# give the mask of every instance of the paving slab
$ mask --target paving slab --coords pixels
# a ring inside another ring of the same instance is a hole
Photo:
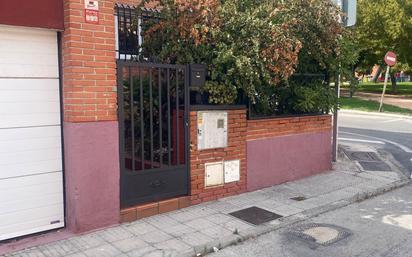
[[[131,223],[127,223],[123,225],[122,225],[124,229],[128,230],[136,236],[140,236],[157,230],[159,229],[143,220],[139,221],[138,221]]]
[[[116,248],[122,252],[129,252],[136,249],[144,248],[150,246],[150,245],[141,239],[137,238],[128,238],[126,239],[114,242],[113,245]]]
[[[163,256],[175,257],[189,257],[207,254],[215,249],[219,249],[295,223],[312,217],[396,188],[409,183],[409,179],[391,163],[392,171],[388,172],[370,171],[365,171],[341,152],[339,161],[334,164],[334,170],[328,173],[323,174],[248,193],[194,206],[184,209],[151,217],[134,222],[122,224],[117,226],[55,242],[6,254],[5,257],[30,256],[47,257],[52,256],[91,257],[95,256],[102,257],[108,256],[149,257]],[[250,207],[257,207],[284,216],[279,219],[257,226],[238,219],[227,214]],[[355,145],[345,147],[346,150],[356,150],[371,151],[371,149]],[[302,197],[301,201],[292,200],[296,197]],[[384,159],[388,163],[387,155]]]

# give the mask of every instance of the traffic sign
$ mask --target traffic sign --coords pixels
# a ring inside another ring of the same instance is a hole
[[[385,59],[385,63],[389,66],[391,66],[391,67],[395,65],[397,61],[397,57],[395,53],[390,51],[385,55],[384,61]]]
[[[386,92],[387,84],[389,79],[390,73],[390,67],[394,66],[395,65],[397,61],[397,57],[395,53],[390,51],[385,55],[384,60],[387,65],[387,69],[386,71],[384,84],[383,91],[381,97],[379,109],[380,112],[382,112],[383,103],[385,94]]]

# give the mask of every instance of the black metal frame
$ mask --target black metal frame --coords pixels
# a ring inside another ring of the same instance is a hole
[[[120,153],[121,181],[121,207],[126,207],[144,203],[151,202],[188,194],[190,190],[189,161],[189,88],[188,67],[184,65],[178,65],[136,62],[117,60],[118,102]],[[130,93],[130,114],[132,150],[131,169],[126,168],[125,119],[125,93],[123,87],[125,80],[129,82],[130,92],[134,92],[134,80],[131,69],[138,70],[139,102],[138,110],[140,114],[140,133],[140,137],[136,138],[135,132],[134,107],[134,93]],[[149,102],[150,134],[146,135],[144,129],[144,111],[143,76],[141,75],[144,71],[148,71],[149,83]],[[155,99],[159,101],[158,125],[159,157],[158,167],[154,167],[154,124],[153,115]],[[171,76],[173,71],[176,79],[175,83],[177,91],[175,102],[176,121],[171,120]],[[185,164],[181,163],[179,144],[181,141],[179,127],[182,121],[179,116],[182,106],[184,110],[183,119]],[[167,108],[167,117],[162,116],[162,86],[166,88]],[[135,143],[136,139],[141,141],[140,149],[141,167],[136,167]],[[145,146],[145,140],[148,136],[150,140],[150,167],[146,167]],[[163,150],[163,129],[162,125],[163,117],[167,124],[167,150]],[[173,152],[176,162],[174,166],[172,162],[171,137],[175,136],[176,148]],[[153,70],[158,72],[158,84],[154,86]],[[176,136],[172,134],[172,122],[176,122]],[[162,81],[161,74],[162,70],[166,75],[167,81]],[[158,98],[154,99],[153,90],[157,88]],[[179,74],[183,74],[184,80],[179,83]],[[183,103],[179,103],[181,91],[183,94]],[[124,69],[128,70],[128,77],[123,76]],[[167,156],[167,163],[163,163],[163,159]],[[180,88],[183,83],[183,92]]]
[[[116,17],[118,22],[118,48],[119,46],[118,52],[119,56],[124,55],[125,60],[127,55],[135,57],[139,55],[139,47],[142,42],[139,42],[139,25],[137,24],[133,25],[133,23],[138,22],[139,17],[136,14],[135,8],[130,6],[122,5],[116,5],[115,8]]]
[[[133,59],[138,60],[142,59],[141,54],[141,46],[144,40],[142,35],[138,35],[141,31],[141,27],[142,23],[146,22],[151,19],[160,19],[160,13],[157,9],[140,8],[138,13],[136,6],[132,6],[121,4],[115,4],[115,15],[117,19],[118,23],[118,45],[119,49],[117,50],[118,58],[124,60],[129,60]]]

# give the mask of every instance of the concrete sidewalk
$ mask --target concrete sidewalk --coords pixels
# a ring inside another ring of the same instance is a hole
[[[327,173],[269,188],[187,208],[182,210],[156,216],[91,233],[8,254],[3,256],[34,256],[39,257],[52,256],[103,257],[107,256],[154,257],[172,257],[203,256],[210,252],[289,225],[309,218],[325,212],[339,208],[407,184],[409,180],[401,173],[389,155],[380,155],[392,169],[392,172],[362,171],[357,162],[351,161],[341,152],[339,161],[334,166],[334,171]],[[258,226],[252,225],[229,215],[229,213],[253,206],[259,207],[284,216],[280,219]],[[356,151],[375,151],[360,145],[353,144],[344,146],[345,150]],[[303,197],[307,200],[299,201],[291,200],[295,197]]]

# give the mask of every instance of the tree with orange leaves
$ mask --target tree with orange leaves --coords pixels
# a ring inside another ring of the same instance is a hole
[[[239,95],[245,96],[253,103],[265,103],[267,108],[275,110],[281,102],[287,102],[288,95],[280,93],[280,89],[293,94],[289,80],[296,71],[322,71],[335,68],[331,61],[339,51],[339,40],[342,30],[337,19],[338,11],[328,0],[291,0],[287,1],[277,0],[159,0],[155,8],[161,10],[160,18],[146,23],[143,30],[145,39],[142,49],[145,56],[150,59],[161,62],[185,64],[190,63],[202,63],[208,66],[207,88],[210,103],[233,103]],[[328,111],[333,104],[332,100],[322,103],[301,104],[301,99],[298,99],[303,112],[322,110]],[[325,99],[317,96],[312,89],[311,99]],[[329,95],[329,92],[322,92],[318,94]],[[145,0],[142,5],[151,1]],[[317,92],[321,87],[316,86]]]
[[[151,59],[158,61],[169,63],[178,63],[182,64],[205,61],[204,55],[208,52],[213,40],[212,31],[219,27],[218,11],[220,4],[220,0],[161,0],[154,3],[150,0],[146,0],[141,3],[141,6],[147,6],[150,2],[153,9],[159,10],[161,14],[159,19],[153,19],[149,20],[143,24],[143,34],[145,41],[142,47],[143,54]]]

